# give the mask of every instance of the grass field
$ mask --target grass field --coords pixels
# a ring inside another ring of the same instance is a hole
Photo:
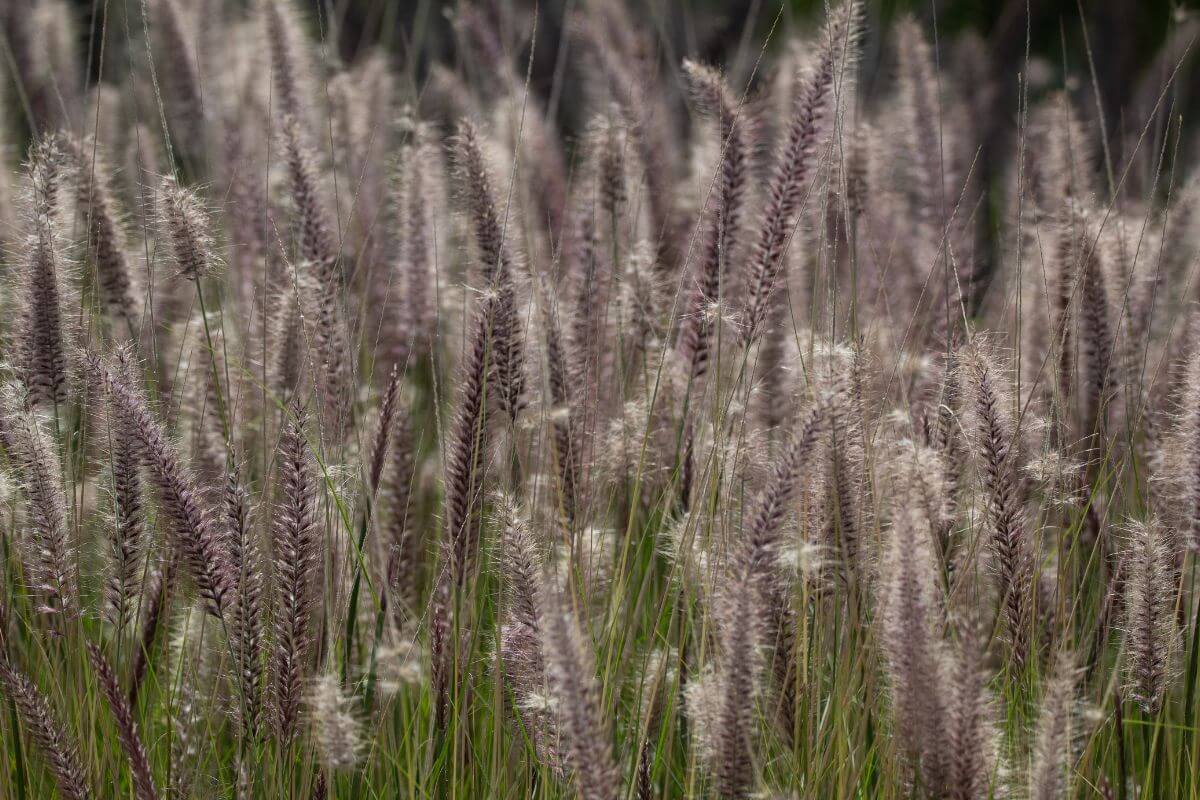
[[[1083,64],[988,63],[981,41],[845,0],[808,19],[768,6],[715,64],[667,46],[652,8],[610,0],[555,3],[462,2],[445,9],[452,42],[428,35],[444,9],[417,2],[414,39],[338,58],[336,16],[287,0],[100,3],[86,19],[64,0],[0,3],[0,547],[0,798],[837,798],[1200,798],[1200,328],[1194,280],[1200,245],[1200,183],[1176,82],[1196,29],[1184,15],[1125,107],[1105,108],[1090,46]]]

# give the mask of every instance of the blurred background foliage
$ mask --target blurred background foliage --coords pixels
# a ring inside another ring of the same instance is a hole
[[[915,15],[933,35],[940,68],[977,93],[984,141],[980,142],[980,168],[987,170],[1006,133],[1015,130],[1023,84],[1031,101],[1059,87],[1071,90],[1094,126],[1108,141],[1109,157],[1119,168],[1122,154],[1146,131],[1144,146],[1151,152],[1173,142],[1171,126],[1182,125],[1186,155],[1193,156],[1189,110],[1200,74],[1193,68],[1200,31],[1200,4],[1164,0],[868,0],[862,72],[863,98],[888,89],[891,63],[882,35],[900,15]],[[813,35],[826,0],[612,0],[624,4],[646,29],[654,30],[659,68],[674,75],[685,56],[720,66],[729,73],[732,85],[755,89],[770,72],[753,70],[760,48],[777,49],[794,36]],[[454,24],[458,0],[308,0],[313,33],[328,44],[326,58],[350,64],[377,45],[389,52],[411,82],[408,96],[419,99],[431,63],[452,63],[469,76],[472,65],[470,47]],[[570,37],[564,35],[581,0],[478,0],[522,74],[529,68],[531,88],[547,103],[557,123],[569,133],[579,130],[582,104],[570,92]],[[142,0],[77,0],[80,36],[87,36],[92,82],[106,70],[122,71],[135,62],[122,50],[142,47]],[[189,0],[201,21],[207,9],[253,7],[253,0]],[[0,0],[0,22],[19,12],[26,0]],[[1133,189],[1149,188],[1149,176],[1134,175]]]
[[[865,0],[866,22],[860,70],[860,103],[865,107],[892,90],[895,60],[884,34],[904,15],[916,16],[930,36],[939,70],[971,106],[977,155],[972,170],[989,199],[979,221],[993,261],[1001,246],[1001,197],[1023,112],[1052,90],[1070,91],[1091,136],[1089,147],[1112,192],[1137,201],[1166,197],[1175,184],[1174,165],[1192,163],[1200,157],[1190,107],[1200,92],[1195,64],[1200,34],[1200,4],[1167,0]],[[472,36],[460,13],[460,0],[298,0],[330,66],[348,65],[381,48],[396,65],[405,104],[416,104],[420,116],[432,64],[449,65],[472,85],[486,85],[488,60],[471,51],[480,41],[499,42],[519,76],[528,73],[530,86],[570,147],[585,124],[588,102],[580,94],[571,30],[585,2],[621,3],[653,43],[642,68],[656,67],[664,76],[669,105],[686,131],[688,116],[679,74],[685,56],[718,66],[727,73],[731,85],[753,97],[773,79],[774,53],[792,41],[816,35],[825,0],[470,0],[474,19],[491,28],[487,37]],[[75,0],[79,51],[87,53],[88,84],[120,82],[123,73],[148,68],[145,15],[157,0]],[[7,73],[17,51],[29,0],[0,0],[0,73]],[[253,12],[255,0],[179,0],[194,19],[194,36],[212,35],[205,19]],[[6,78],[1,123],[9,128],[9,142],[29,142],[30,128],[12,81]],[[172,53],[155,53],[155,60],[179,57]]]
[[[912,14],[948,40],[968,31],[980,36],[991,60],[1009,69],[1023,59],[1028,34],[1029,53],[1060,77],[1064,67],[1073,72],[1086,66],[1088,42],[1093,52],[1097,79],[1116,107],[1133,79],[1154,63],[1176,39],[1191,40],[1200,29],[1200,1],[1184,3],[1171,0],[868,0],[868,65],[879,32],[901,15]],[[730,53],[763,44],[777,18],[783,29],[804,32],[821,16],[825,0],[624,0],[629,10],[656,31],[664,53],[688,54],[717,63],[727,62]],[[422,66],[456,51],[453,21],[456,2],[443,0],[306,0],[328,40],[336,39],[336,56],[348,63],[369,46],[381,44],[406,62]],[[535,75],[543,80],[551,76],[563,28],[580,0],[484,0],[500,12],[495,16],[531,26],[536,12],[538,30]],[[126,27],[126,13],[133,17],[129,29],[136,34],[141,0],[77,0],[82,26],[96,45],[103,25]],[[252,6],[251,0],[188,0],[198,6]],[[0,6],[17,11],[25,0],[0,0]],[[100,50],[92,47],[93,78],[99,68]],[[508,32],[511,40],[528,37],[528,30]]]

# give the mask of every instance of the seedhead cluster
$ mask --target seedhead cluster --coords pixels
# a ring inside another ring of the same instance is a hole
[[[1162,106],[1174,73],[1131,107],[1136,130],[1109,130],[1102,102],[1024,63],[986,64],[981,41],[947,42],[913,17],[884,21],[860,0],[829,2],[817,17],[774,26],[757,60],[744,47],[722,63],[670,58],[631,2],[584,0],[550,15],[556,63],[548,86],[533,77],[548,37],[537,4],[458,1],[438,38],[334,54],[347,33],[291,0],[146,0],[92,19],[90,41],[67,0],[0,1],[4,127],[0,141],[0,305],[0,567],[0,797],[33,797],[638,797],[1183,797],[1199,793],[1200,319],[1193,307],[1200,191],[1183,125]]]

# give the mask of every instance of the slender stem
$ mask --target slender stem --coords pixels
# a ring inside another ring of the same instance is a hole
[[[216,353],[213,343],[200,278],[194,280],[203,326],[217,401],[223,436],[226,443],[231,442],[231,432],[220,377],[220,371],[217,364]]]

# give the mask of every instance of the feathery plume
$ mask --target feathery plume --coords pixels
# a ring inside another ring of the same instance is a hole
[[[915,208],[919,222],[927,226],[926,234],[937,238],[928,243],[936,247],[942,234],[941,228],[947,210],[943,176],[945,171],[942,138],[938,127],[942,106],[936,94],[939,83],[936,75],[934,58],[919,22],[911,16],[905,16],[895,26],[898,91],[910,141],[906,142],[912,153],[917,201]]]
[[[122,692],[116,675],[98,647],[93,642],[86,642],[89,661],[100,683],[101,688],[115,721],[119,740],[130,766],[137,800],[156,800],[158,796],[146,751],[138,732],[132,711]]]
[[[298,717],[303,683],[311,667],[309,657],[314,641],[312,618],[323,560],[320,548],[320,533],[316,516],[317,487],[314,481],[308,445],[304,437],[304,410],[293,402],[280,438],[278,475],[280,496],[276,506],[271,534],[275,579],[274,604],[273,697],[276,731],[282,740],[288,741],[294,733]]]
[[[727,608],[721,613],[721,665],[716,677],[719,695],[714,716],[710,723],[715,729],[709,734],[715,741],[712,747],[719,795],[724,798],[748,798],[753,787],[752,729],[754,704],[759,692],[762,667],[757,645],[764,636],[755,594],[759,589],[755,585],[756,576],[744,568],[728,586]]]
[[[656,262],[664,272],[674,269],[683,259],[684,224],[676,206],[673,184],[676,151],[667,123],[670,113],[651,88],[656,86],[652,71],[639,69],[644,66],[643,43],[633,44],[639,37],[625,15],[618,12],[605,15],[602,4],[588,8],[588,17],[579,27],[585,52],[592,58],[596,74],[604,79],[604,93],[616,107],[616,113],[627,127],[631,156],[642,164],[649,229],[641,233],[655,243]],[[617,29],[631,51],[622,56],[609,38]]]
[[[478,547],[477,522],[474,518],[480,501],[483,458],[487,452],[488,428],[485,401],[485,376],[491,330],[500,303],[494,293],[481,298],[476,312],[469,349],[461,369],[460,398],[447,459],[446,476],[447,533],[454,576],[459,584],[468,578]]]
[[[947,781],[946,748],[928,742],[928,737],[939,737],[947,713],[945,687],[945,647],[937,630],[941,616],[939,588],[931,546],[933,530],[923,503],[924,477],[940,473],[934,454],[927,450],[911,447],[897,456],[898,492],[883,561],[884,576],[880,591],[882,636],[887,654],[897,740],[919,767],[926,786],[941,786]]]
[[[21,378],[29,389],[31,404],[52,406],[66,402],[68,384],[63,301],[64,288],[62,284],[63,270],[59,259],[56,228],[59,211],[58,185],[62,160],[57,138],[48,136],[33,145],[27,170],[29,187],[30,231],[25,252],[20,325],[17,329],[15,347]]]
[[[306,312],[311,309],[315,323],[313,335],[318,357],[317,374],[328,426],[333,431],[340,431],[349,404],[353,367],[342,300],[343,277],[340,257],[332,236],[329,220],[318,190],[314,157],[296,118],[288,116],[284,123],[284,151],[294,212],[299,262],[295,268],[300,277],[297,282]]]
[[[467,583],[472,574],[479,545],[478,510],[482,493],[482,469],[490,440],[486,401],[489,347],[492,328],[500,306],[497,292],[488,292],[479,299],[465,356],[461,368],[459,401],[447,451],[445,474],[445,530],[442,546],[442,568],[434,591],[431,630],[431,642],[435,683],[438,690],[439,721],[443,719],[448,700],[448,678],[451,665],[447,648],[454,597]]]
[[[419,574],[422,540],[418,533],[419,528],[411,523],[414,482],[416,478],[416,445],[407,415],[402,414],[397,417],[394,428],[390,468],[386,469],[382,487],[382,499],[385,512],[381,531],[387,554],[387,584],[390,590],[397,622],[402,624],[404,615],[412,614],[417,608]]]
[[[827,403],[822,399],[812,406],[801,419],[792,438],[777,461],[766,484],[754,499],[742,537],[733,555],[733,575],[755,593],[754,606],[760,616],[759,628],[766,639],[762,642],[771,652],[770,664],[779,696],[775,701],[778,727],[785,736],[790,736],[794,728],[795,686],[793,611],[788,593],[780,579],[778,561],[781,542],[781,525],[797,489],[798,480],[816,446],[820,432],[827,421]]]
[[[749,144],[741,109],[720,74],[711,68],[686,60],[684,64],[684,75],[698,106],[716,119],[721,158],[715,183],[711,216],[704,228],[700,254],[695,267],[694,285],[679,335],[680,352],[689,364],[690,379],[697,381],[706,373],[714,318],[720,314],[716,307],[720,300],[722,284],[727,277],[724,268],[732,262],[733,252],[737,246],[749,168]]]
[[[291,200],[296,218],[296,247],[300,262],[309,265],[324,288],[336,288],[341,280],[338,249],[331,228],[329,216],[322,200],[318,182],[317,156],[298,119],[293,116],[286,116],[283,123],[284,160],[287,171]]]
[[[402,151],[400,187],[396,198],[400,227],[397,251],[399,262],[403,328],[401,333],[405,338],[404,347],[415,346],[432,341],[436,331],[436,301],[433,290],[433,247],[435,243],[434,209],[430,201],[438,188],[434,168],[438,158],[423,125],[415,124],[413,139]],[[397,363],[402,355],[396,353]]]
[[[575,361],[561,327],[557,298],[547,284],[543,283],[541,294],[542,315],[545,334],[549,397],[552,418],[555,467],[558,473],[562,512],[569,524],[576,519],[582,470],[578,394],[572,384],[570,367]]]
[[[161,423],[151,411],[144,392],[134,387],[126,376],[111,369],[94,354],[86,354],[85,368],[97,389],[107,395],[112,412],[126,429],[136,438],[140,460],[147,469],[158,492],[161,510],[168,520],[174,547],[182,558],[191,578],[205,601],[209,612],[222,618],[229,603],[233,577],[228,555],[227,537],[222,535],[191,472],[184,464]]]
[[[285,397],[291,396],[299,385],[303,369],[303,320],[300,300],[301,284],[306,284],[305,276],[300,274],[294,286],[290,280],[281,284],[273,293],[267,335],[275,351],[270,363],[269,380],[272,388]]]
[[[107,308],[125,323],[131,336],[136,330],[138,309],[134,291],[135,283],[131,268],[127,238],[119,202],[111,187],[111,170],[101,157],[95,144],[90,146],[73,139],[67,143],[74,161],[78,202],[86,216],[89,250],[95,270],[101,297]]]
[[[615,800],[621,795],[619,770],[613,756],[611,734],[600,703],[600,688],[596,683],[591,648],[584,638],[568,600],[554,578],[547,575],[542,577],[541,602],[539,616],[543,657],[564,759],[572,771],[579,796],[585,800]]]
[[[832,391],[829,406],[829,455],[831,476],[829,484],[836,513],[836,524],[839,537],[838,545],[848,574],[856,574],[858,566],[860,541],[863,531],[863,509],[869,507],[866,496],[867,474],[861,420],[861,400],[856,391],[860,366],[857,353],[849,356],[845,374],[831,375]],[[840,369],[840,365],[831,360],[831,371]]]
[[[314,728],[314,736],[321,761],[328,770],[351,769],[358,763],[363,745],[360,729],[362,725],[353,713],[354,700],[344,695],[338,675],[326,674],[315,680],[308,696],[308,703]]]
[[[501,528],[500,551],[500,572],[503,584],[504,614],[499,629],[499,651],[505,678],[510,683],[516,702],[515,710],[522,722],[524,734],[530,737],[540,761],[552,770],[559,767],[553,720],[547,700],[545,664],[541,647],[541,630],[539,616],[541,586],[540,579],[545,566],[544,555],[515,498],[500,495],[496,502],[496,518]]]
[[[112,489],[113,519],[109,532],[111,571],[105,584],[106,610],[110,621],[119,632],[124,630],[132,615],[141,586],[142,565],[141,560],[146,548],[145,515],[142,504],[142,490],[139,459],[135,448],[136,436],[117,420],[110,418],[107,431]],[[117,348],[115,359],[118,368],[128,379],[134,375],[133,355],[127,346]]]
[[[795,433],[774,466],[767,483],[755,498],[738,552],[735,556],[753,573],[767,571],[777,555],[775,551],[779,544],[781,524],[796,490],[799,477],[814,449],[827,415],[827,402],[821,399],[807,411],[798,423]]]
[[[170,791],[173,796],[189,794],[198,777],[205,754],[201,749],[205,727],[213,722],[209,716],[213,708],[210,697],[217,689],[213,650],[204,646],[217,632],[218,625],[210,625],[204,610],[195,604],[185,606],[169,644],[170,668],[178,677],[168,717],[172,732],[169,769]]]
[[[753,342],[760,336],[771,306],[790,233],[803,202],[808,181],[813,169],[822,130],[828,125],[828,118],[836,114],[836,107],[831,109],[854,67],[858,42],[860,7],[857,0],[849,0],[831,11],[823,33],[819,57],[810,74],[806,76],[797,97],[768,187],[767,199],[747,279],[750,290],[744,318],[746,341]]]
[[[1181,539],[1180,545],[1200,553],[1200,402],[1183,402],[1171,425],[1167,441],[1163,443],[1161,455],[1173,463],[1170,469],[1161,470],[1160,474],[1174,477],[1169,483],[1173,490],[1171,499],[1172,521]],[[1186,333],[1187,355],[1181,370],[1181,385],[1180,399],[1200,397],[1200,320],[1194,316],[1188,320]]]
[[[470,121],[465,120],[460,123],[456,140],[456,152],[463,197],[468,206],[475,237],[479,250],[483,276],[487,289],[497,292],[497,309],[491,331],[493,360],[491,378],[495,382],[501,406],[513,421],[524,406],[525,375],[523,335],[517,304],[514,270],[506,239],[505,220],[500,215],[477,129]]]
[[[606,334],[605,311],[616,280],[615,266],[602,231],[608,231],[615,235],[619,234],[621,209],[626,205],[627,197],[624,136],[620,127],[603,116],[591,121],[585,142],[586,152],[585,174],[580,180],[571,221],[571,231],[563,245],[565,262],[573,281],[571,340],[578,361],[571,367],[589,396],[593,395],[605,360],[601,346]],[[608,247],[617,247],[617,241],[611,241]]]
[[[1045,684],[1034,744],[1029,780],[1029,800],[1055,800],[1069,796],[1072,767],[1076,717],[1076,685],[1078,673],[1069,654],[1064,652],[1059,655]]]
[[[314,782],[310,796],[310,800],[327,800],[328,796],[328,786],[327,779],[324,772],[318,772]]]
[[[84,771],[79,761],[77,746],[52,712],[48,700],[28,676],[15,665],[0,657],[0,686],[14,705],[18,716],[47,763],[61,797],[65,800],[87,800],[90,796]]]
[[[14,473],[27,499],[31,525],[27,544],[26,579],[42,599],[39,611],[70,616],[79,610],[79,598],[74,551],[68,527],[66,500],[61,467],[45,421],[31,406],[28,394],[13,384],[3,391],[3,410],[7,417],[5,434],[10,458],[16,468]]]
[[[314,96],[311,84],[311,68],[305,55],[303,34],[300,23],[290,0],[265,0],[262,5],[264,25],[270,58],[272,76],[278,97],[278,106],[283,116],[300,116]]]
[[[397,365],[393,365],[387,386],[382,399],[375,434],[372,442],[368,464],[367,484],[369,493],[373,497],[379,487],[394,427],[400,384],[400,375]]]
[[[1102,448],[1106,431],[1106,413],[1109,402],[1112,377],[1110,373],[1114,347],[1114,342],[1108,296],[1105,284],[1105,270],[1095,243],[1084,240],[1079,246],[1083,251],[1081,268],[1080,307],[1080,336],[1085,353],[1085,365],[1088,377],[1083,434],[1094,437],[1093,449]],[[1095,453],[1096,458],[1102,457],[1104,453]]]
[[[237,571],[233,607],[234,654],[241,698],[240,715],[244,732],[251,738],[257,733],[261,714],[263,635],[262,608],[263,576],[257,539],[251,520],[252,508],[249,494],[240,482],[239,471],[235,462],[230,468],[223,499],[224,522],[228,529],[231,565]]]
[[[939,80],[937,61],[919,23],[914,18],[905,16],[896,25],[898,99],[904,130],[903,154],[911,160],[911,168],[904,174],[912,197],[907,210],[912,214],[911,243],[917,265],[923,272],[927,269],[932,295],[930,309],[932,320],[926,338],[933,347],[944,347],[956,337],[963,312],[962,261],[969,256],[958,235],[965,225],[956,215],[963,180],[956,173],[950,132],[938,123],[949,114],[948,104],[940,92],[945,82]]]
[[[933,795],[962,800],[987,800],[995,789],[993,785],[997,770],[997,744],[998,736],[990,691],[987,687],[989,678],[980,661],[979,635],[975,630],[961,630],[958,646],[951,646],[946,670],[949,682],[946,724],[945,785],[940,789],[935,785],[930,788]],[[924,740],[928,747],[942,747],[939,737],[933,735]]]
[[[209,222],[200,199],[194,191],[179,185],[173,177],[163,179],[160,195],[162,201],[160,208],[162,216],[160,224],[171,244],[173,260],[180,276],[186,280],[199,281],[208,275],[213,265],[214,251],[209,230]]]
[[[987,504],[988,540],[995,560],[999,592],[1015,667],[1023,667],[1029,637],[1027,607],[1032,576],[1032,548],[1028,533],[1024,500],[1018,472],[1018,445],[1008,417],[1008,401],[1001,385],[1002,372],[978,344],[965,354],[963,365],[967,372],[967,381],[974,391],[974,409],[978,452]]]
[[[1128,697],[1136,701],[1145,713],[1153,715],[1160,708],[1172,670],[1174,657],[1178,647],[1174,603],[1175,554],[1168,533],[1156,518],[1143,521],[1131,522],[1128,527],[1129,542],[1123,556],[1125,577],[1124,624],[1126,639],[1125,690]]]

